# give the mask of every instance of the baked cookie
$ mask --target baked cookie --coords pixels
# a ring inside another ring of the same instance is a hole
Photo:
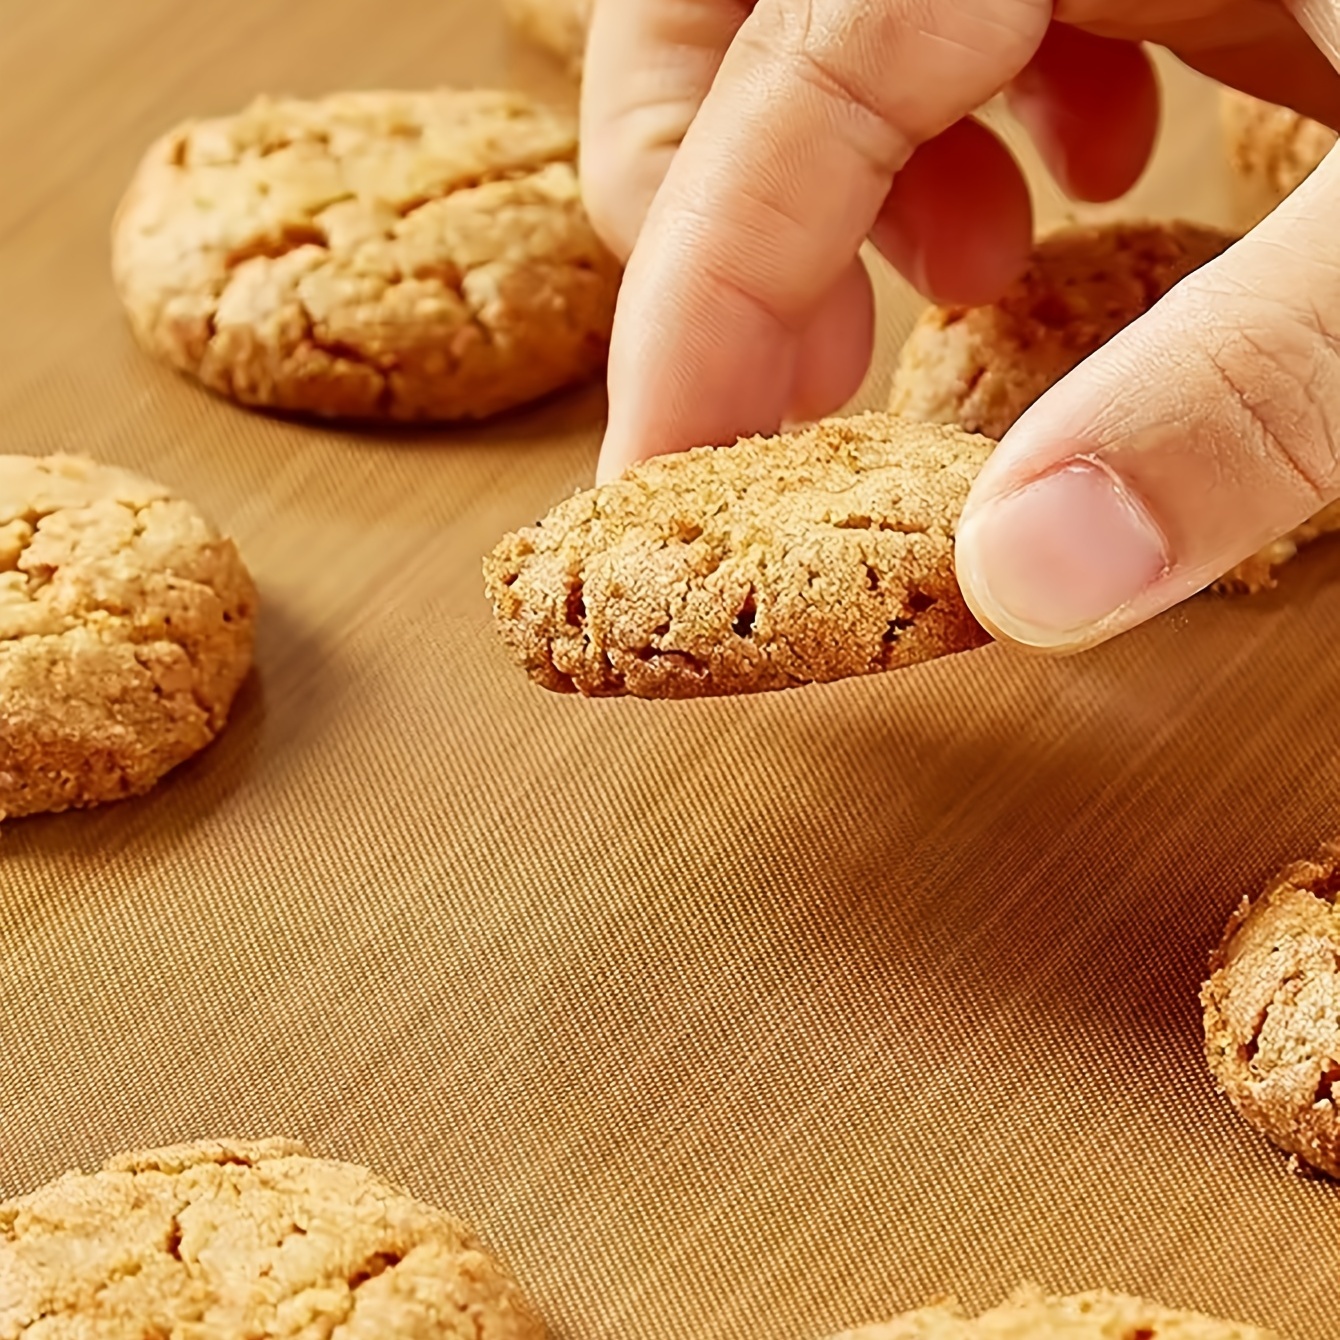
[[[1336,132],[1289,109],[1267,103],[1240,92],[1226,89],[1222,96],[1222,113],[1225,137],[1237,191],[1243,228],[1250,228],[1275,209],[1317,167],[1336,142]]]
[[[1211,976],[1202,989],[1207,1060],[1218,1085],[1246,1121],[1304,1164],[1340,1178],[1340,911],[1335,902],[1340,886],[1340,846],[1328,848],[1317,860],[1297,863],[1284,871],[1256,901],[1245,900],[1229,923],[1222,942],[1210,960]]]
[[[1255,1326],[1215,1320],[1199,1314],[1171,1309],[1136,1298],[1100,1291],[1065,1297],[1049,1297],[1030,1287],[1018,1291],[1010,1300],[972,1319],[954,1303],[919,1310],[888,1323],[852,1330],[833,1340],[1279,1340],[1274,1334]]]
[[[1226,231],[1175,220],[1167,223],[1126,223],[1061,230],[1039,243],[1027,273],[995,304],[972,308],[957,306],[932,307],[922,315],[904,347],[891,389],[890,408],[920,422],[954,423],[998,440],[1043,393],[1131,322],[1140,317],[1182,279],[1226,249],[1234,239]],[[1232,569],[1215,584],[1219,590],[1257,592],[1275,586],[1274,570],[1319,536],[1340,528],[1340,504],[1331,504],[1304,524]]]
[[[989,639],[963,603],[953,571],[953,536],[969,487],[993,444],[954,429],[910,424],[883,413],[822,423],[776,439],[752,438],[725,449],[706,448],[641,463],[619,480],[565,500],[537,525],[505,538],[484,565],[486,584],[504,641],[532,678],[549,689],[593,695],[680,698],[765,691],[893,669],[981,645]]]
[[[904,346],[891,388],[890,409],[920,422],[950,423],[999,440],[1029,406],[1065,375],[1152,306],[1182,279],[1226,249],[1234,239],[1229,233],[1202,225],[1178,221],[1064,228],[1038,243],[1028,270],[997,303],[978,307],[934,306],[922,314]]]
[[[544,1333],[509,1274],[482,1249],[468,1227],[355,1166],[311,1158],[300,1144],[277,1140],[255,1143],[211,1142],[119,1156],[93,1174],[70,1173],[30,1195],[0,1205],[0,1340],[147,1340],[286,1340],[324,1335],[350,1340],[540,1340]]]
[[[594,6],[594,0],[503,0],[503,9],[510,23],[520,34],[556,55],[574,75],[581,76],[587,35]]]
[[[93,805],[145,792],[170,769],[205,747],[223,727],[236,692],[251,663],[257,592],[232,542],[220,536],[191,505],[154,483],[119,469],[72,457],[0,456],[0,818]]]
[[[354,420],[443,421],[488,416],[589,377],[604,366],[620,271],[584,215],[575,167],[576,126],[511,92],[343,93],[312,101],[259,99],[239,115],[186,123],[151,147],[117,213],[112,235],[115,282],[140,344],[219,393],[251,407]]]

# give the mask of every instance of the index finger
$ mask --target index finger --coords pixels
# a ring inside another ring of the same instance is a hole
[[[600,467],[606,477],[635,459],[777,428],[788,407],[798,338],[824,298],[850,269],[898,170],[916,148],[983,103],[1023,68],[1041,41],[1052,9],[1047,0],[881,0],[760,0],[735,37],[650,209],[624,278],[610,360],[610,419]]]

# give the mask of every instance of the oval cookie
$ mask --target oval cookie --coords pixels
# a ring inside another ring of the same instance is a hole
[[[1297,863],[1283,872],[1260,897],[1239,907],[1210,963],[1211,974],[1202,991],[1207,1062],[1220,1088],[1247,1122],[1310,1167],[1340,1178],[1340,912],[1335,899],[1340,887],[1340,849],[1331,847],[1318,860]]]
[[[512,93],[442,91],[421,93],[344,93],[313,101],[260,99],[238,115],[186,123],[151,147],[119,209],[112,234],[115,283],[142,346],[226,397],[265,409],[352,420],[441,421],[485,417],[593,376],[605,363],[620,270],[590,227],[579,197],[574,124]]]
[[[955,423],[998,440],[1041,395],[1126,326],[1146,312],[1176,284],[1227,248],[1234,238],[1228,233],[1198,224],[1177,222],[1129,223],[1061,230],[1039,244],[1026,274],[995,304],[978,307],[932,307],[922,315],[903,349],[891,392],[890,405],[895,412],[919,421]],[[1261,549],[1218,580],[1218,590],[1256,592],[1274,586],[1274,570],[1296,555],[1302,546],[1340,527],[1340,504],[1331,504],[1293,531]]]
[[[212,1340],[279,1340],[283,1337],[336,1336],[343,1340],[542,1340],[544,1332],[509,1274],[481,1247],[467,1226],[355,1166],[310,1157],[298,1143],[274,1140],[255,1143],[208,1142],[116,1157],[91,1176],[72,1172],[34,1193],[0,1205],[0,1336],[49,1340],[144,1340],[148,1337],[208,1337]]]
[[[953,539],[959,513],[991,443],[951,428],[913,425],[884,413],[826,422],[776,439],[756,438],[643,462],[617,481],[561,502],[541,523],[504,539],[484,565],[486,582],[502,637],[519,663],[544,687],[595,696],[692,697],[765,691],[889,670],[981,645],[989,639],[963,603],[954,574]]]
[[[1193,1312],[1173,1309],[1139,1298],[1102,1291],[1051,1298],[1032,1288],[1023,1288],[1005,1302],[973,1318],[954,1303],[914,1311],[886,1324],[863,1327],[843,1334],[833,1340],[1281,1340],[1272,1333],[1251,1325],[1221,1321]]]
[[[172,768],[206,746],[223,727],[236,692],[251,663],[257,593],[236,549],[189,504],[158,485],[125,471],[78,458],[4,456],[0,458],[0,810],[0,818],[93,805],[144,792]]]

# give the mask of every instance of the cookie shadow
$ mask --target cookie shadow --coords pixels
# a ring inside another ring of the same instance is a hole
[[[0,885],[0,922],[22,914],[23,890],[31,886],[35,895],[48,902],[72,884],[88,887],[89,858],[103,863],[129,852],[152,859],[178,848],[245,790],[288,765],[288,752],[320,727],[328,686],[327,664],[316,643],[287,609],[271,600],[263,603],[254,664],[236,696],[226,727],[210,745],[171,771],[147,794],[91,809],[14,819],[0,828],[0,866],[16,873]]]
[[[285,427],[299,435],[408,449],[440,451],[472,447],[514,447],[520,444],[541,447],[557,438],[600,429],[607,418],[607,397],[602,379],[559,390],[528,403],[479,420],[464,420],[451,423],[404,423],[375,420],[340,419],[240,404],[185,378],[181,379],[231,412],[247,414]]]

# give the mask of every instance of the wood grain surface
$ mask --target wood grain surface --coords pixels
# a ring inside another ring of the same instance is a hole
[[[82,450],[162,478],[205,506],[240,541],[265,597],[258,670],[224,739],[148,798],[98,812],[8,824],[0,837],[0,1195],[120,1149],[222,1133],[300,1135],[322,1152],[365,1162],[472,1219],[514,1265],[560,1338],[804,1340],[953,1291],[983,1306],[1026,1277],[1058,1290],[1111,1286],[1276,1326],[1297,1340],[1334,1336],[1340,1209],[1332,1187],[1294,1177],[1215,1097],[1201,1061],[1197,985],[1228,910],[1280,865],[1337,831],[1339,546],[1319,546],[1259,601],[1198,600],[1111,647],[1061,663],[989,650],[897,675],[745,701],[660,705],[563,700],[531,687],[495,645],[478,569],[494,540],[591,478],[603,401],[596,387],[478,429],[381,436],[339,433],[236,411],[141,357],[126,332],[108,280],[107,230],[117,197],[147,141],[184,114],[231,110],[257,92],[506,81],[571,99],[560,72],[510,43],[490,0],[46,0],[0,0],[0,450]],[[1158,167],[1124,210],[1221,219],[1226,206],[1210,89],[1170,70],[1168,128]],[[864,397],[875,402],[916,303],[883,278],[881,359]],[[1063,208],[1040,182],[1043,218]]]

